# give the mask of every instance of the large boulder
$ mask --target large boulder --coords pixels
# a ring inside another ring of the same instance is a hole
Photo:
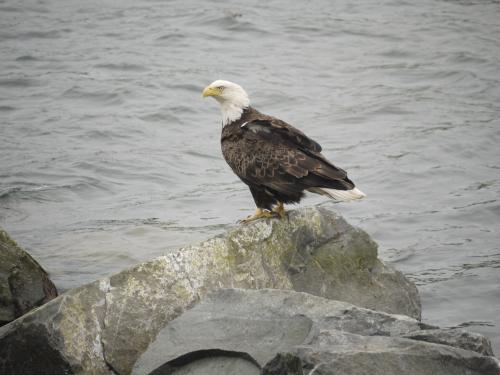
[[[32,309],[45,303],[57,296],[57,291],[54,285],[50,280],[46,271],[25,251],[18,246],[9,236],[5,231],[0,228],[0,326],[1,326],[21,316]]]
[[[253,289],[270,288],[296,290],[323,297],[351,302],[359,306],[389,313],[404,314],[419,319],[421,312],[417,288],[399,272],[386,265],[377,258],[377,246],[364,231],[353,227],[335,213],[319,208],[306,208],[290,212],[288,220],[262,220],[246,225],[239,225],[226,233],[202,243],[170,252],[163,256],[141,264],[112,276],[68,292],[36,311],[0,329],[0,358],[10,358],[0,363],[0,374],[5,369],[18,369],[21,374],[29,366],[45,362],[48,349],[60,354],[60,362],[53,360],[50,365],[69,368],[76,373],[84,373],[112,371],[121,374],[128,374],[136,361],[167,323],[195,304],[210,291],[222,288],[244,288]],[[24,336],[36,336],[43,346],[21,341]],[[32,364],[18,359],[30,357]]]
[[[421,331],[422,325],[415,319],[400,315],[394,315],[357,307],[348,303],[330,300],[308,294],[282,290],[244,290],[229,289],[214,292],[193,308],[171,322],[160,332],[155,340],[135,364],[133,375],[177,375],[181,374],[200,375],[213,375],[304,374],[364,374],[383,375],[410,374],[489,375],[500,374],[500,368],[494,358],[474,351],[462,349],[476,348],[478,342],[489,344],[484,337],[461,330],[456,333],[463,339],[450,345],[445,338],[440,339],[441,344],[432,344],[433,329],[426,329],[420,338],[415,332]],[[438,338],[443,336],[441,330],[435,329]]]

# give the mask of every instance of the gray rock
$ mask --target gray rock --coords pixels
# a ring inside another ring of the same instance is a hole
[[[481,355],[475,352],[455,348],[450,346],[440,345],[400,338],[375,336],[362,336],[339,331],[326,330],[319,333],[310,344],[292,349],[289,354],[298,357],[301,361],[306,374],[313,373],[309,370],[314,369],[314,375],[346,375],[357,374],[390,375],[402,374],[423,375],[439,374],[444,375],[500,375],[500,368],[495,358]]]
[[[205,374],[205,368],[217,368],[220,375],[237,373],[254,374],[261,370],[265,374],[310,374],[314,368],[314,374],[417,374],[500,374],[500,369],[494,358],[451,346],[434,344],[401,337],[417,330],[420,322],[412,318],[364,309],[344,302],[330,300],[295,291],[230,289],[216,291],[190,310],[168,324],[137,362],[133,370],[134,375],[159,374]],[[217,364],[232,363],[236,358],[247,366],[246,371],[232,372]]]
[[[70,291],[49,302],[39,309],[31,311],[22,317],[0,328],[0,374],[71,374],[75,373],[88,374],[105,374],[112,373],[105,361],[101,334],[104,327],[105,305],[105,295],[109,288],[109,284],[105,281],[92,283]]]
[[[420,318],[420,301],[416,287],[401,274],[377,259],[377,246],[366,233],[349,225],[335,213],[319,208],[306,208],[290,212],[288,220],[265,220],[237,226],[225,234],[196,245],[170,252],[165,255],[69,293],[53,301],[50,308],[44,306],[28,319],[23,318],[13,326],[0,330],[0,345],[21,345],[17,340],[12,341],[16,329],[23,329],[25,333],[39,325],[46,326],[50,346],[61,353],[62,357],[75,373],[110,370],[120,374],[128,374],[136,361],[165,325],[191,307],[210,291],[222,288],[272,288],[296,290],[328,298],[348,301],[363,307]],[[379,329],[389,332],[398,329],[396,325],[380,323]],[[0,362],[0,374],[7,364]],[[47,325],[47,318],[57,323]],[[346,319],[341,324],[355,324]],[[367,325],[366,330],[374,330],[373,326]]]
[[[456,347],[477,352],[484,355],[494,356],[490,341],[482,335],[464,330],[459,328],[446,328],[444,329],[427,329],[408,333],[404,335],[404,337],[413,339],[423,341],[447,345]]]
[[[18,246],[9,236],[5,231],[0,228],[0,326],[1,326],[21,316],[32,309],[45,303],[57,296],[57,291],[54,285],[49,279],[46,271],[25,251]]]

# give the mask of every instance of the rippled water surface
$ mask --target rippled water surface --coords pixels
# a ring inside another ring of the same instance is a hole
[[[203,86],[220,77],[240,83],[248,91],[256,109],[285,119],[322,143],[326,155],[349,173],[369,198],[361,202],[335,205],[320,198],[308,198],[303,205],[319,204],[342,213],[348,220],[369,232],[379,244],[381,257],[406,273],[418,285],[422,296],[425,321],[445,326],[465,326],[488,335],[500,353],[500,4],[495,1],[326,1],[302,2],[268,1],[209,2],[201,1],[27,1],[1,0],[0,11],[0,223],[48,269],[60,290],[69,289],[167,251],[220,233],[254,210],[249,190],[232,174],[220,156],[220,115],[215,101],[200,99]]]

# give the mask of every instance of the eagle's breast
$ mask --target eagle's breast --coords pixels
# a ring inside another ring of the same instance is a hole
[[[227,163],[238,176],[243,177],[246,175],[246,167],[249,163],[251,146],[245,138],[244,139],[243,133],[238,124],[233,123],[225,126],[222,131],[221,146],[223,156]]]

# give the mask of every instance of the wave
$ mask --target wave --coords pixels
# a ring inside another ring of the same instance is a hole
[[[173,33],[163,34],[156,38],[156,41],[163,41],[174,42],[182,40],[185,40],[188,36],[185,34],[184,34],[177,32],[171,32]]]
[[[69,32],[69,29],[64,30],[59,30],[37,31],[28,31],[17,33],[0,32],[0,39],[9,40],[19,40],[42,39],[56,39],[61,37],[61,31]]]
[[[50,184],[40,184],[28,182],[13,182],[0,187],[0,200],[21,199],[25,199],[33,201],[58,201],[62,199],[64,190],[81,195],[90,190],[97,190],[111,192],[110,188],[100,179],[89,176],[84,177],[78,176],[65,176],[45,175],[45,180],[54,179],[66,180],[69,182],[65,182]]]
[[[150,69],[142,65],[127,63],[121,62],[123,63],[107,63],[97,64],[93,66],[96,68],[114,70],[118,71],[137,72],[145,72],[150,70]]]
[[[12,106],[6,105],[0,105],[0,112],[8,112],[16,110],[17,108]]]
[[[122,92],[111,92],[104,90],[97,90],[91,91],[78,86],[73,86],[73,87],[63,92],[61,96],[63,98],[67,98],[92,102],[94,104],[102,106],[115,105],[122,104],[124,101]]]
[[[48,185],[27,184],[23,184],[23,186],[8,186],[0,187],[0,200],[8,200],[14,198],[26,198],[38,200],[33,196],[40,193],[46,191],[53,189],[53,187]]]
[[[8,87],[12,88],[17,87],[24,88],[28,87],[39,86],[40,85],[39,81],[30,78],[22,77],[17,77],[13,78],[6,78],[0,79],[0,87]]]
[[[251,20],[259,16],[255,14],[244,14],[239,12],[225,11],[221,13],[203,15],[197,20],[197,25],[204,26],[205,32],[209,33],[211,38],[219,38],[231,40],[234,40],[234,34],[214,34],[208,30],[206,30],[209,27],[218,31],[228,31],[247,33],[245,34],[261,35],[259,36],[270,34],[270,31],[259,26]]]
[[[37,61],[40,60],[36,57],[32,55],[23,55],[16,58],[15,61]]]
[[[157,111],[159,112],[156,112],[140,116],[139,118],[144,121],[147,122],[151,122],[155,123],[159,122],[164,123],[181,123],[180,118],[170,113],[165,112],[161,111]]]

